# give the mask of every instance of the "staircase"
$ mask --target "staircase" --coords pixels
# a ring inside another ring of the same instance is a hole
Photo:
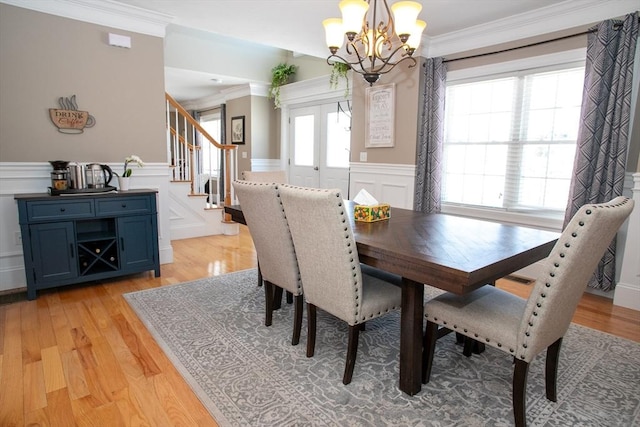
[[[218,142],[177,102],[169,94],[165,94],[166,101],[167,145],[167,154],[173,171],[169,191],[170,227],[172,240],[220,234],[234,234],[237,227],[224,212],[223,207],[231,204],[231,183],[236,177],[236,146]],[[215,161],[205,162],[211,165],[206,171],[203,160],[203,151],[214,157]],[[206,143],[207,149],[202,149]],[[220,135],[224,135],[224,128]]]

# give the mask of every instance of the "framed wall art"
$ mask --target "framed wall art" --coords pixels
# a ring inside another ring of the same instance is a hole
[[[232,144],[245,144],[245,116],[237,116],[231,118],[231,140]]]
[[[395,123],[395,84],[366,87],[365,106],[366,119],[365,146],[367,148],[394,147]]]

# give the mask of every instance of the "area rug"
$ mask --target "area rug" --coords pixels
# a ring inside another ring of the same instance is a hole
[[[513,426],[511,403],[512,358],[490,347],[483,354],[465,358],[451,334],[438,342],[431,381],[416,396],[408,396],[398,390],[399,314],[394,313],[369,322],[361,337],[352,384],[344,386],[342,382],[348,332],[346,324],[319,311],[315,357],[306,358],[305,320],[300,345],[290,346],[293,309],[288,303],[275,313],[272,327],[264,327],[264,296],[262,288],[258,288],[256,270],[248,270],[206,279],[123,295],[220,426]],[[544,355],[540,355],[530,366],[527,389],[527,420],[529,426],[640,426],[640,344],[572,324],[563,342],[558,377],[558,403],[547,401],[544,390]],[[434,292],[428,290],[426,298],[433,297]]]

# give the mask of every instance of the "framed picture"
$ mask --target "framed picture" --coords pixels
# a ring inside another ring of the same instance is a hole
[[[245,144],[245,116],[237,116],[231,118],[231,140],[232,144]]]
[[[366,119],[365,126],[365,148],[394,147],[395,123],[395,84],[389,84],[380,86],[370,87],[366,87],[365,106]]]

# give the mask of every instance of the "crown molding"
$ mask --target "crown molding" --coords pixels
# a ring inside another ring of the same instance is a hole
[[[173,21],[174,17],[164,14],[108,0],[0,0],[1,3],[67,18],[118,29],[164,38],[167,25]]]
[[[234,86],[223,90],[213,95],[182,103],[184,108],[188,110],[192,109],[196,110],[226,103],[228,101],[247,96],[255,96],[266,97],[268,94],[268,85],[256,83],[247,83],[249,84]]]
[[[462,30],[428,38],[424,42],[421,52],[421,56],[428,57],[438,57],[532,37],[581,26],[593,24],[606,19],[616,18],[635,11],[639,9],[638,0],[568,0],[563,2],[506,18],[475,26]]]

